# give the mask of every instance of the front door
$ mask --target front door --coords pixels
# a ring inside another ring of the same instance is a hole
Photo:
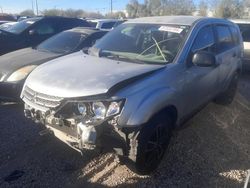
[[[219,84],[218,85],[219,77],[219,70],[217,66],[203,67],[192,64],[192,58],[195,53],[201,51],[211,52],[209,53],[215,54],[216,41],[214,36],[213,26],[208,25],[201,28],[195,39],[191,49],[189,53],[189,57],[187,63],[187,67],[184,73],[185,77],[185,95],[184,95],[186,103],[184,109],[184,114],[187,115],[200,107],[205,104],[213,98],[218,90]]]

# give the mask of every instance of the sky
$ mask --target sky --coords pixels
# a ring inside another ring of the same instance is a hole
[[[82,9],[88,11],[93,11],[97,12],[98,11],[102,13],[106,13],[110,11],[110,8],[111,0],[37,0],[38,4],[39,10],[49,9],[53,8],[62,9],[66,9],[70,8],[75,9]],[[8,13],[18,13],[26,9],[32,9],[32,0],[0,0],[0,13],[3,9],[3,12]],[[126,4],[130,1],[128,0],[113,0],[113,10],[116,11],[121,10],[125,10]],[[34,8],[35,6],[35,2],[36,0],[33,0],[34,4]],[[139,0],[139,2],[143,2],[143,0]]]

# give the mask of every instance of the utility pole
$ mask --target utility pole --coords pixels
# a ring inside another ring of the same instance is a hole
[[[113,0],[111,0],[111,16],[113,12]]]
[[[3,10],[1,6],[0,7],[2,15],[3,14]]]
[[[33,14],[34,12],[34,4],[33,0],[31,0],[32,8]]]
[[[39,9],[38,8],[38,4],[37,0],[36,1],[36,9],[37,15],[38,17]]]

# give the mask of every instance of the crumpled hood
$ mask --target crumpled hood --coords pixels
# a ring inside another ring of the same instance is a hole
[[[104,58],[100,58],[92,56],[86,55],[81,51],[76,53],[62,57],[56,59],[42,65],[37,68],[30,74],[25,83],[28,87],[37,92],[49,95],[67,98],[76,97],[81,97],[94,95],[107,93],[110,88],[115,85],[123,81],[160,68],[164,66],[160,65],[151,65],[130,63],[124,62],[120,62]]]
[[[61,54],[58,54],[46,52],[39,51],[31,48],[27,48],[19,50],[0,56],[0,73],[8,75],[21,68],[28,65],[39,65],[43,63],[59,56]]]

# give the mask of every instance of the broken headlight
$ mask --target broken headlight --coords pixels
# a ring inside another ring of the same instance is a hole
[[[116,116],[120,114],[125,102],[124,98],[121,100],[106,101],[86,102],[68,102],[65,106],[65,107],[60,110],[62,112],[60,114],[68,115],[69,116],[71,114],[80,118],[83,123],[95,125],[99,124],[107,120],[109,120]]]

